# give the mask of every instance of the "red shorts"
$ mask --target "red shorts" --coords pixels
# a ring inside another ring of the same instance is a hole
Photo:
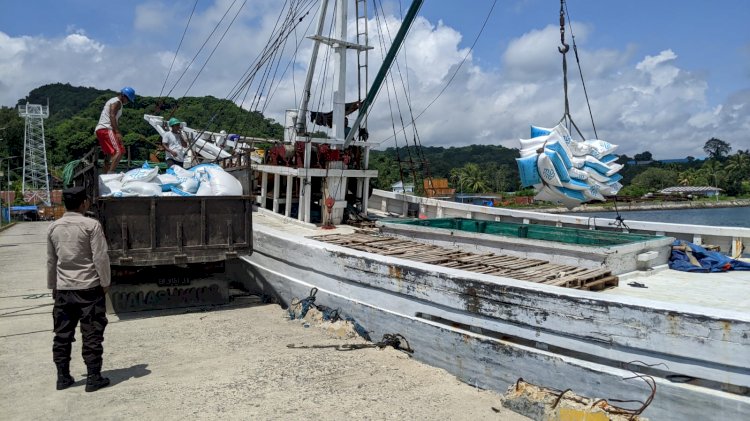
[[[107,129],[100,129],[96,131],[96,136],[98,140],[100,146],[102,150],[105,155],[113,155],[118,152],[121,154],[125,154],[125,150],[121,140],[120,140],[115,136],[114,131]]]

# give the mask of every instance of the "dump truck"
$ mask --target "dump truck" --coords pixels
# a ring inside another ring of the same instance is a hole
[[[89,214],[101,223],[108,245],[112,271],[112,287],[110,291],[110,311],[118,312],[202,305],[224,304],[229,301],[231,282],[223,277],[225,261],[252,253],[252,209],[250,160],[240,155],[217,162],[229,173],[239,180],[243,187],[243,194],[238,196],[120,197],[101,197],[99,193],[99,178],[98,151],[94,149],[78,161],[72,176],[73,184],[85,187],[89,196],[93,198]]]

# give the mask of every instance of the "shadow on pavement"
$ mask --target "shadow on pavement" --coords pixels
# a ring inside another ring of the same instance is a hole
[[[102,376],[111,379],[110,387],[133,378],[139,378],[150,374],[151,370],[147,369],[148,364],[137,364],[127,368],[109,370],[102,371]]]

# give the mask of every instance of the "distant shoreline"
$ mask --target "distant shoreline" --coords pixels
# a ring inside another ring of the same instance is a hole
[[[716,202],[704,201],[662,202],[617,202],[617,211],[632,211],[694,209],[721,208],[750,206],[750,199],[736,199],[734,200],[725,200]],[[533,209],[536,211],[551,213],[582,213],[605,212],[615,212],[614,204],[606,203],[608,204],[597,205],[585,204],[572,209],[568,209],[563,207],[543,208]]]

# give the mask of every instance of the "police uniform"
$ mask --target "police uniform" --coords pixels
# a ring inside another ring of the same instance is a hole
[[[76,327],[80,321],[83,341],[82,356],[88,370],[86,391],[92,391],[107,385],[110,381],[100,377],[103,349],[102,343],[104,331],[107,324],[104,288],[109,287],[111,276],[107,245],[102,228],[98,221],[87,217],[76,211],[67,207],[69,201],[83,201],[86,197],[85,190],[81,187],[64,190],[63,195],[68,211],[59,219],[49,226],[47,238],[47,280],[48,288],[53,290],[54,305],[53,312],[54,329],[53,350],[53,360],[58,369],[58,391],[72,385],[73,380],[69,373],[69,368]]]

